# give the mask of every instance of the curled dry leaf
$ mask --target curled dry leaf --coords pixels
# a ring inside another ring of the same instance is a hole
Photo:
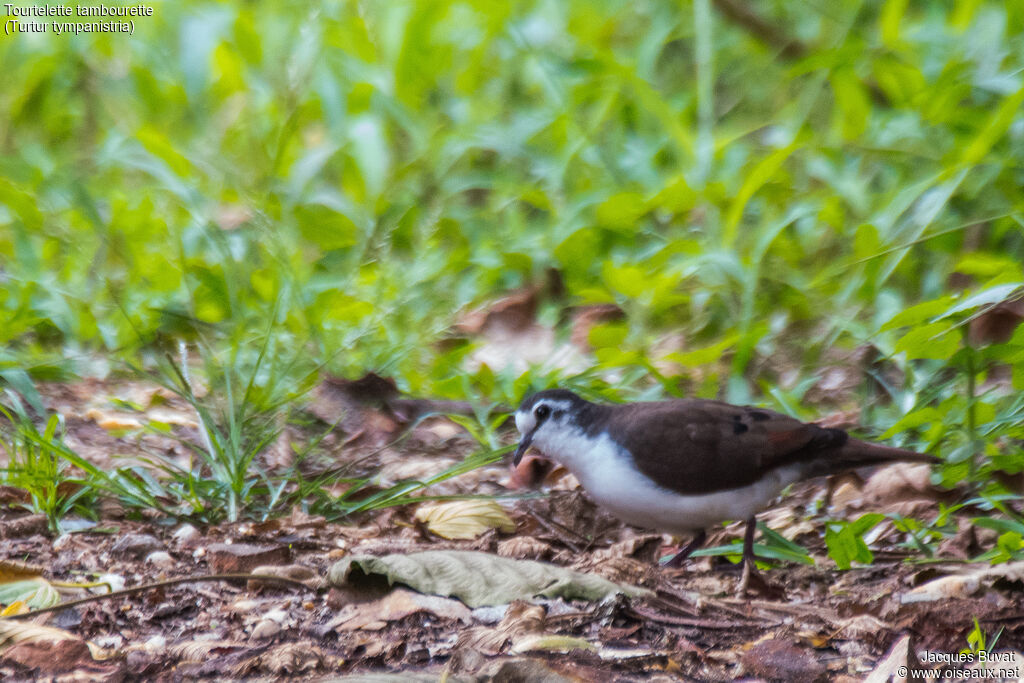
[[[9,647],[0,648],[0,660],[5,666],[14,663],[36,674],[64,674],[88,668],[95,663],[88,646],[84,641],[76,638],[44,639],[16,643]]]
[[[237,642],[222,640],[212,640],[208,641],[194,640],[176,644],[168,648],[168,654],[173,658],[182,662],[202,662],[214,657],[250,649],[246,644]]]
[[[906,673],[907,667],[910,663],[910,635],[905,635],[894,644],[884,658],[880,660],[874,670],[865,679],[865,683],[884,683],[890,681],[894,683],[907,680]]]
[[[299,643],[286,643],[276,647],[260,656],[260,664],[275,675],[304,673],[315,670],[324,663],[324,654],[320,649]]]
[[[251,573],[256,575],[271,576],[288,579],[302,583],[313,589],[319,588],[323,583],[321,577],[312,569],[303,565],[294,564],[290,565],[268,565],[255,568]],[[253,588],[262,585],[260,581],[252,580],[246,588]]]
[[[547,543],[531,536],[515,536],[500,542],[497,547],[497,552],[500,556],[518,559],[545,560],[550,559],[553,553],[553,548]]]
[[[949,599],[966,599],[991,586],[998,581],[1017,583],[1024,581],[1024,562],[1018,561],[990,567],[983,566],[967,568],[956,574],[940,577],[918,586],[907,592],[900,595],[900,602],[904,604],[920,602],[930,602]]]
[[[496,655],[504,652],[510,643],[529,634],[541,634],[544,630],[546,615],[546,610],[543,606],[517,600],[512,602],[501,621],[495,628],[481,627],[469,629],[460,634],[458,641],[458,648],[468,648],[486,655]]]
[[[513,643],[510,652],[514,654],[536,651],[566,653],[576,650],[596,651],[596,647],[584,639],[572,636],[540,634],[527,635]]]
[[[389,622],[397,621],[415,613],[426,612],[436,617],[457,620],[468,623],[472,620],[470,610],[458,600],[431,595],[425,595],[407,589],[397,588],[378,600],[350,606],[340,613],[336,620],[335,629],[340,632],[359,630],[377,631],[386,627]]]
[[[492,528],[508,533],[515,532],[515,524],[499,504],[492,500],[465,500],[439,503],[429,503],[420,506],[415,515],[416,520],[424,523],[429,530],[437,535],[450,540],[472,540]]]
[[[0,619],[0,654],[8,648],[18,643],[47,641],[52,642],[63,640],[81,640],[79,637],[60,629],[35,624],[23,621],[12,621]]]
[[[50,671],[62,671],[71,670],[80,665],[110,658],[111,654],[95,644],[62,629],[40,625],[25,621],[16,621],[0,619],[0,659],[7,659],[15,661],[28,668]]]
[[[31,608],[39,609],[56,605],[60,600],[58,590],[42,576],[42,569],[34,566],[12,561],[0,561],[0,616],[27,612]]]

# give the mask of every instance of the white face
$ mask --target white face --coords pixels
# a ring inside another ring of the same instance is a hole
[[[528,411],[523,410],[517,411],[515,418],[516,426],[524,441],[529,439],[529,445],[535,445],[543,454],[546,445],[552,437],[565,430],[567,417],[572,406],[569,401],[549,399],[538,400]]]

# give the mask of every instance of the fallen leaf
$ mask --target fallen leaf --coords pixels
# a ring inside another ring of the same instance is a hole
[[[34,566],[12,561],[0,561],[0,606],[8,606],[0,612],[0,617],[48,607],[58,604],[60,600],[59,590],[42,576],[42,569]]]
[[[906,683],[907,679],[906,673],[909,662],[910,646],[910,635],[905,635],[894,644],[884,658],[877,664],[875,668],[865,679],[865,683]],[[902,670],[903,674],[899,675]]]
[[[303,565],[291,564],[293,565],[267,565],[254,568],[251,573],[255,575],[272,576],[288,579],[302,583],[313,589],[318,589],[323,582],[317,573],[312,569]],[[250,589],[267,584],[257,580],[252,580],[246,587]]]
[[[0,619],[0,661],[11,661],[34,671],[52,673],[71,671],[84,666],[92,665],[98,660],[108,658],[108,654],[94,644],[64,630],[23,621],[16,621]]]
[[[419,612],[427,612],[435,616],[451,619],[457,619],[465,623],[472,622],[470,610],[459,601],[441,597],[421,594],[405,589],[395,589],[379,600],[349,606],[338,618],[346,617],[333,627],[338,631],[369,630],[381,630],[389,623]]]
[[[301,643],[284,643],[259,656],[259,663],[275,675],[290,674],[298,674],[316,670],[324,661],[324,653],[316,647]]]
[[[514,643],[509,651],[514,654],[521,654],[525,652],[536,651],[566,653],[576,650],[596,651],[596,647],[584,639],[572,636],[539,634],[525,636]]]
[[[350,556],[334,564],[328,572],[328,580],[331,585],[343,588],[361,575],[383,575],[390,584],[400,583],[421,592],[456,597],[471,607],[505,604],[517,599],[531,600],[539,596],[596,601],[620,593],[630,596],[651,595],[650,591],[633,586],[617,584],[595,575],[577,572],[553,565],[529,560],[516,560],[476,551],[444,550],[382,556]]]
[[[552,557],[553,549],[550,544],[530,536],[517,536],[499,542],[497,546],[497,552],[500,556],[521,559],[543,560]]]
[[[955,574],[937,578],[900,595],[900,602],[904,604],[920,602],[930,602],[952,598],[965,599],[977,593],[981,588],[1001,579],[1015,583],[1024,581],[1024,562],[1012,562],[990,567],[972,567]]]
[[[514,532],[516,528],[515,524],[497,502],[490,500],[479,499],[423,504],[416,510],[415,519],[424,523],[431,532],[450,540],[471,540],[494,528],[506,533]]]
[[[250,649],[243,643],[221,640],[194,640],[176,644],[168,648],[167,652],[171,657],[184,663],[191,662],[202,662],[215,657]]]
[[[494,627],[480,627],[469,629],[460,634],[458,641],[458,648],[467,648],[488,655],[495,655],[503,653],[511,642],[528,634],[542,633],[545,625],[546,611],[544,607],[523,601],[514,601],[509,606],[500,623]]]
[[[769,638],[755,644],[741,656],[741,661],[745,671],[767,679],[792,681],[821,680],[826,668],[804,648],[800,648],[785,640]]]

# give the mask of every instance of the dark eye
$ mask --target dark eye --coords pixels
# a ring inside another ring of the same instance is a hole
[[[544,404],[541,404],[536,407],[534,412],[537,419],[541,420],[547,417],[550,413],[550,407]]]

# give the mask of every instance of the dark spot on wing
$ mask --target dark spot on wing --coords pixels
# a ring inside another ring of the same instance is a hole
[[[764,421],[769,420],[771,416],[767,413],[760,411],[752,411],[748,413],[750,417],[757,421]]]
[[[749,429],[747,425],[735,420],[733,427],[733,432],[737,435],[745,433]]]

